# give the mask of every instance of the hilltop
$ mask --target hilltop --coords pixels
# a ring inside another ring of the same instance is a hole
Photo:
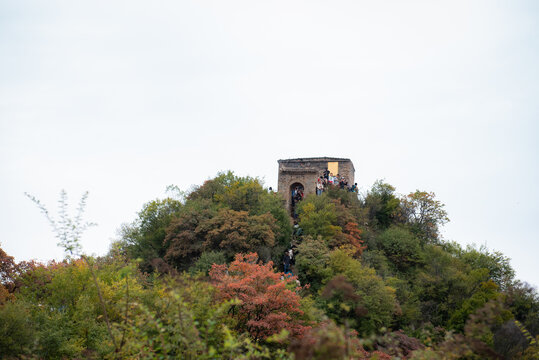
[[[187,193],[146,202],[135,220],[121,228],[121,237],[106,256],[95,259],[74,254],[59,264],[15,263],[6,253],[1,252],[0,325],[0,352],[8,357],[51,358],[173,358],[388,359],[394,357],[415,359],[476,358],[534,359],[538,355],[539,301],[536,289],[516,279],[508,257],[484,247],[463,247],[440,237],[440,229],[449,219],[443,203],[430,192],[420,190],[400,196],[392,185],[377,180],[364,195],[329,183],[320,194],[299,196],[292,217],[284,196],[265,188],[259,179],[223,172]]]

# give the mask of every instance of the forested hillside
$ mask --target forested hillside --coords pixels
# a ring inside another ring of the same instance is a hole
[[[239,177],[230,172],[222,173],[189,192],[145,203],[135,220],[121,227],[121,238],[113,243],[107,256],[91,258],[76,251],[82,231],[81,222],[55,228],[67,254],[65,261],[42,264],[34,262],[17,263],[0,248],[0,354],[7,359],[63,359],[67,358],[120,359],[539,359],[539,298],[535,288],[517,280],[506,255],[481,247],[465,247],[442,239],[439,228],[449,220],[443,204],[432,193],[420,191],[400,196],[392,185],[379,180],[364,195],[330,186],[320,195],[309,195],[297,204],[297,219],[291,218],[280,194],[267,190],[257,178]],[[291,259],[284,256],[292,249]]]

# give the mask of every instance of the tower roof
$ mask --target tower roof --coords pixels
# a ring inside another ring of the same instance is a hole
[[[353,164],[350,159],[346,158],[326,157],[307,157],[305,158],[283,159],[278,160],[279,165],[280,164],[294,163],[325,162],[350,162],[350,165],[351,163],[353,170],[354,168]]]

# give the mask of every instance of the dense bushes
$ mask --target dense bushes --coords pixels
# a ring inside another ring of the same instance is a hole
[[[136,220],[122,229],[122,236],[107,256],[97,259],[72,257],[57,264],[17,263],[0,249],[0,353],[4,358],[52,359],[79,358],[292,359],[389,359],[393,356],[411,359],[538,358],[539,300],[535,287],[516,281],[507,256],[484,248],[463,247],[440,238],[439,227],[449,220],[443,206],[431,193],[418,191],[401,197],[392,186],[379,180],[361,197],[333,186],[320,196],[308,196],[298,204],[298,227],[292,235],[292,224],[280,195],[266,190],[257,178],[238,177],[229,171],[209,180],[180,199],[154,200],[144,205]],[[283,252],[294,246],[293,277],[279,273]]]

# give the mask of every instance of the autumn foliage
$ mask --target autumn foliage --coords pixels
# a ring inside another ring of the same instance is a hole
[[[0,250],[0,306],[9,300],[14,300],[14,294],[22,285],[20,276],[26,272],[36,267],[35,261],[24,261],[17,263],[15,262],[13,257],[8,255],[1,247]]]
[[[216,251],[223,251],[229,260],[233,259],[235,254],[241,252],[261,251],[263,249],[269,249],[275,245],[275,240],[278,229],[275,218],[269,213],[258,215],[251,215],[246,211],[239,211],[223,208],[216,211],[209,208],[203,208],[196,211],[188,211],[180,213],[178,217],[172,220],[167,232],[164,242],[168,247],[164,259],[170,264],[180,269],[192,265],[193,259],[200,257],[203,252]]]
[[[348,242],[353,248],[356,254],[361,255],[367,247],[363,243],[361,239],[361,231],[359,228],[357,223],[352,222],[348,222],[343,229],[343,233]]]
[[[432,193],[417,191],[406,196],[397,194],[394,187],[379,180],[362,196],[330,185],[321,195],[307,195],[298,204],[294,228],[281,193],[267,190],[257,178],[235,176],[224,172],[188,193],[146,203],[133,222],[122,227],[120,240],[114,243],[108,255],[101,257],[72,257],[78,243],[79,228],[60,227],[60,238],[74,240],[61,243],[71,256],[57,263],[18,262],[0,248],[0,359],[202,359],[361,360],[418,359],[539,359],[539,296],[534,286],[517,281],[506,255],[483,247],[463,247],[440,237],[440,227],[449,220],[443,206]],[[290,248],[293,252],[290,277],[277,272]],[[65,223],[75,223],[67,217]]]
[[[219,290],[220,296],[224,300],[237,299],[241,302],[233,307],[230,312],[237,322],[237,329],[249,332],[254,339],[264,339],[285,329],[293,336],[300,336],[310,327],[305,325],[300,318],[303,313],[300,309],[300,297],[297,291],[295,277],[282,277],[282,273],[273,272],[273,265],[271,261],[265,264],[258,263],[258,257],[256,253],[247,254],[237,254],[234,261],[229,265],[213,265],[209,275]],[[295,287],[295,291],[290,289]]]

